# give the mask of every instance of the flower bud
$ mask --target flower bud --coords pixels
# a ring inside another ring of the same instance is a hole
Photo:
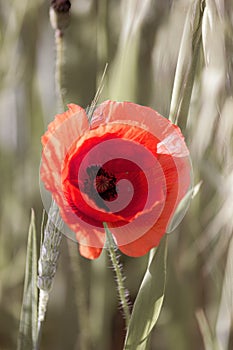
[[[69,0],[53,0],[51,1],[50,10],[50,22],[53,29],[58,30],[62,33],[63,33],[64,29],[67,28],[70,22],[70,10],[71,4]]]

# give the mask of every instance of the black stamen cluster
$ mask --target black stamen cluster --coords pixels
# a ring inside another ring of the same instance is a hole
[[[98,182],[98,178],[103,177],[108,181],[108,188],[104,191],[102,192],[98,191],[98,192],[102,199],[103,198],[105,200],[110,201],[114,199],[116,199],[117,195],[116,186],[116,177],[112,174],[107,172],[102,168],[100,168],[96,176],[96,182]],[[98,190],[98,186],[97,185],[97,190]]]
[[[99,166],[95,165],[92,166],[87,168],[87,173],[89,178],[85,180],[84,185],[84,192],[89,195],[92,199],[94,199],[97,204],[98,205],[102,207],[104,205],[99,202],[100,199],[99,196],[104,200],[106,201],[110,201],[116,199],[118,194],[117,195],[116,184],[117,180],[115,176],[113,174],[109,173],[103,168]],[[106,190],[103,190],[105,183],[106,180]],[[96,192],[98,192],[98,198],[96,198]],[[100,183],[103,181],[103,184]]]

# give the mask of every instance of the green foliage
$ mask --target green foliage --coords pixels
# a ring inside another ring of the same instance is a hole
[[[36,238],[35,217],[34,212],[32,209],[31,219],[28,236],[27,255],[26,259],[25,276],[22,307],[20,319],[19,334],[17,350],[34,350],[36,346],[37,332],[37,314],[38,300],[37,277],[37,247]]]
[[[132,313],[126,337],[125,345],[124,349],[132,349],[143,350],[148,349],[148,345],[150,334],[158,319],[160,313],[164,298],[166,275],[167,247],[167,237],[165,236],[157,249],[151,250],[147,269],[134,304]]]

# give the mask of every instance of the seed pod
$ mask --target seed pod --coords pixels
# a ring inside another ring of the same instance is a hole
[[[66,28],[67,28],[70,22],[70,10],[71,4],[69,0],[53,0],[51,1],[50,10],[50,22],[53,29],[58,30],[59,30],[62,35],[64,30]]]

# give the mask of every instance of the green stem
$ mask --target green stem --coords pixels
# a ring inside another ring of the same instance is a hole
[[[120,263],[116,254],[116,246],[113,239],[112,235],[106,223],[103,223],[107,238],[107,249],[109,253],[112,264],[116,275],[116,279],[120,300],[125,318],[126,326],[128,329],[130,318],[130,312],[128,303],[127,298],[127,292],[124,285],[124,278],[122,274],[122,267]]]

